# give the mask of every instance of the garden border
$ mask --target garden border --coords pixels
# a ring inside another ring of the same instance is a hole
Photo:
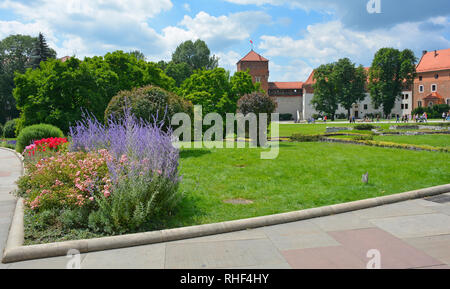
[[[202,225],[148,232],[99,238],[23,246],[24,237],[23,216],[24,212],[23,199],[18,199],[6,246],[3,254],[2,263],[9,263],[34,259],[62,256],[67,255],[68,250],[75,249],[81,253],[85,253],[145,245],[179,240],[238,231],[298,221],[342,213],[384,205],[419,198],[427,197],[450,192],[450,184],[438,186],[391,195],[315,208],[273,215]]]

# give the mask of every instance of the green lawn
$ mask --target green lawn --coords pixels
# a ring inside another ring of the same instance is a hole
[[[373,140],[382,141],[400,143],[418,145],[427,145],[437,147],[450,147],[450,135],[446,134],[447,135],[441,134],[434,134],[432,135],[419,135],[411,136],[407,135],[381,136],[375,136]]]
[[[181,153],[181,172],[183,180],[179,189],[186,195],[178,212],[165,227],[173,227],[201,224],[280,213],[386,195],[443,184],[450,183],[450,153],[423,152],[353,145],[322,143],[281,143],[279,157],[274,160],[260,160],[261,149],[183,149]],[[240,198],[252,200],[254,204],[246,205],[227,204],[222,201],[233,198]],[[366,172],[370,173],[370,182],[366,185],[361,182],[361,176]]]
[[[330,122],[326,123],[306,124],[279,124],[279,133],[281,137],[289,137],[295,134],[321,134],[326,132],[326,127],[352,127],[361,123],[354,124],[346,123],[335,123]],[[368,123],[378,127],[383,130],[389,130],[389,127],[397,125],[401,126],[405,126],[416,125],[416,123],[398,123],[393,122],[389,123]],[[436,124],[430,122],[428,125],[432,126]]]

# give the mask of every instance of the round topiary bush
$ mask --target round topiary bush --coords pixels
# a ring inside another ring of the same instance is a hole
[[[16,132],[15,134],[16,129],[17,119],[13,119],[6,122],[4,127],[3,130],[3,136],[6,138],[15,138],[16,136]]]
[[[153,122],[155,120],[160,121],[164,121],[164,127],[166,128],[170,126],[170,121],[173,115],[180,112],[186,113],[192,116],[193,114],[193,107],[192,103],[178,96],[159,87],[153,86],[147,86],[140,88],[136,88],[130,91],[122,91],[112,98],[105,111],[105,123],[113,115],[120,118],[124,115],[125,108],[128,107],[135,116],[144,120]]]
[[[23,128],[19,134],[17,138],[16,149],[19,153],[24,151],[25,147],[33,143],[33,141],[51,137],[64,137],[63,132],[57,127],[52,125],[46,124],[36,124]]]

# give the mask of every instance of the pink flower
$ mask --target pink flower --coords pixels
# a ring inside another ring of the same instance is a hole
[[[104,193],[103,193],[106,198],[110,196],[111,195],[109,191],[107,190],[105,190]]]
[[[92,201],[95,199],[92,197],[90,197],[89,200]]]

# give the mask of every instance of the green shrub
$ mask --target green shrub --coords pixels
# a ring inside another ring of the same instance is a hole
[[[354,128],[356,130],[371,130],[377,128],[373,125],[369,124],[357,124],[359,125],[355,125]]]
[[[107,198],[96,198],[99,208],[97,211],[93,211],[89,216],[89,227],[94,231],[105,232],[109,234],[121,234],[127,232],[134,232],[146,229],[151,229],[151,222],[161,216],[170,214],[173,209],[180,199],[181,195],[177,193],[178,184],[162,176],[154,175],[153,181],[149,182],[145,179],[141,177],[134,177],[129,173],[128,179],[117,184],[113,194]]]
[[[295,134],[291,136],[290,140],[296,142],[316,142],[321,141],[324,137],[321,135],[307,135],[299,134]]]
[[[16,136],[16,129],[17,119],[13,119],[6,122],[4,127],[3,130],[3,136],[6,138],[15,138]]]
[[[4,136],[3,135],[3,126],[4,125],[0,124],[0,137]]]
[[[292,114],[280,114],[279,116],[279,120],[282,121],[288,121],[293,120],[293,118]]]
[[[26,146],[30,145],[33,141],[51,137],[64,137],[63,132],[59,128],[52,125],[46,124],[39,124],[35,125],[29,126],[21,130],[17,138],[16,150],[22,153]]]
[[[124,111],[125,107],[129,107],[131,111],[137,118],[141,118],[148,121],[153,121],[154,117],[158,121],[164,121],[166,127],[170,126],[170,121],[173,115],[180,112],[186,113],[192,116],[193,114],[193,105],[189,101],[185,100],[177,95],[155,86],[147,86],[140,88],[136,88],[130,91],[122,91],[111,99],[105,111],[105,121],[107,121],[113,114],[120,118],[124,115]]]
[[[373,135],[357,135],[356,137],[355,135],[353,139],[359,141],[369,140],[373,140],[374,139]]]

